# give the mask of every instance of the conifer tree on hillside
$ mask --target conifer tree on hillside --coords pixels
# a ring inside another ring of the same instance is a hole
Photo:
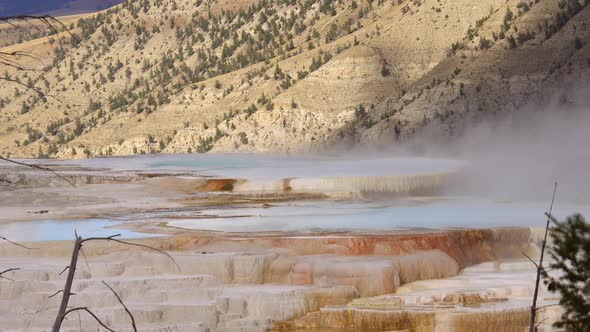
[[[552,218],[555,224],[550,233],[553,243],[550,249],[549,253],[553,260],[549,265],[550,270],[557,272],[555,276],[550,276],[544,271],[544,281],[550,291],[557,292],[561,295],[560,304],[564,310],[562,317],[555,325],[559,328],[564,328],[568,331],[575,332],[585,332],[590,331],[590,224],[586,222],[583,216],[577,214],[567,218],[563,223]]]

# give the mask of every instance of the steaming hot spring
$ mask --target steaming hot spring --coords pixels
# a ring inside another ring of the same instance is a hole
[[[117,235],[170,252],[182,270],[156,252],[131,249],[109,242],[84,245],[87,263],[77,265],[74,304],[90,306],[114,328],[128,329],[127,317],[100,282],[106,280],[119,291],[137,319],[150,331],[263,331],[274,330],[313,331],[354,330],[477,331],[481,321],[487,322],[481,331],[527,327],[534,269],[520,254],[538,255],[538,226],[542,226],[547,200],[504,196],[484,185],[473,190],[474,177],[487,178],[473,171],[472,163],[455,160],[410,157],[348,158],[324,156],[287,157],[252,155],[215,154],[182,156],[169,155],[41,162],[75,185],[45,172],[2,166],[1,178],[15,184],[8,190],[1,191],[0,235],[41,250],[30,251],[8,245],[0,245],[0,264],[19,267],[23,271],[7,275],[20,286],[0,281],[0,329],[43,330],[52,320],[57,301],[47,297],[63,286],[63,276],[57,275],[70,258],[74,231],[85,237]],[[543,289],[539,305],[549,305],[541,315],[547,327],[560,313],[556,298]],[[563,200],[553,209],[556,215],[588,210],[584,203]],[[78,328],[77,318],[63,322],[68,329]],[[88,317],[80,317],[84,326],[95,326]]]

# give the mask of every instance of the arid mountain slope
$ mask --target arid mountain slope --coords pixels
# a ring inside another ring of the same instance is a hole
[[[58,15],[68,15],[94,11],[105,9],[120,3],[124,0],[27,0],[23,1],[5,0],[0,0],[0,16],[31,15],[51,14]]]
[[[441,135],[449,135],[476,120],[507,111],[515,111],[532,102],[542,103],[547,91],[562,90],[568,83],[589,81],[590,55],[587,0],[542,0],[529,2],[508,0],[340,1],[317,0],[237,1],[177,1],[134,0],[79,21],[70,28],[77,40],[65,33],[9,46],[2,51],[24,50],[36,53],[37,59],[20,59],[35,71],[17,71],[8,67],[5,75],[18,82],[0,81],[0,153],[15,156],[47,156],[65,158],[106,155],[224,151],[275,151],[286,152],[315,150],[336,144],[389,145],[420,132],[420,128],[431,127]],[[26,88],[22,85],[38,86],[44,93]]]

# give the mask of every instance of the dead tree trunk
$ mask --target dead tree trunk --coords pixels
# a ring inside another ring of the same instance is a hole
[[[531,308],[531,314],[530,321],[529,332],[535,332],[537,329],[535,324],[537,308],[536,309],[540,280],[543,269],[543,265],[544,253],[546,245],[550,222],[551,218],[549,216],[547,219],[541,250],[539,262],[536,266],[537,270],[535,287],[533,297],[533,302]],[[554,189],[552,199],[549,211],[549,215],[551,215],[556,193],[557,187],[557,182],[555,182]]]
[[[62,292],[62,298],[59,310],[52,328],[52,332],[59,332],[63,321],[69,313],[76,311],[85,311],[91,316],[103,327],[109,331],[116,332],[110,328],[96,315],[87,307],[80,307],[68,308],[70,296],[74,295],[71,291],[75,275],[78,258],[80,254],[84,255],[82,248],[85,243],[91,241],[110,241],[126,245],[149,249],[155,251],[168,257],[175,265],[179,270],[180,268],[172,256],[161,250],[144,244],[134,243],[116,239],[120,234],[107,237],[101,237],[83,238],[76,233],[76,238],[72,254],[70,265],[65,267],[62,273],[68,270],[68,273],[65,285],[63,289],[50,296],[50,298]],[[120,297],[104,280],[103,284],[112,292],[123,307],[130,318],[131,324],[134,331],[137,332],[136,322],[132,314]]]
[[[80,236],[76,235],[75,245],[73,250],[70,265],[65,269],[68,269],[68,274],[65,285],[63,291],[62,298],[59,310],[52,328],[52,332],[59,332],[63,318],[65,315],[70,296],[78,259],[79,253],[82,246],[83,239]]]

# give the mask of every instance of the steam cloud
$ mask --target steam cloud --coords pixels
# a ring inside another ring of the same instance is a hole
[[[427,154],[441,157],[462,159],[468,162],[459,185],[452,188],[451,193],[458,194],[485,196],[490,198],[510,201],[523,200],[537,201],[541,200],[550,201],[554,181],[559,183],[557,202],[590,203],[590,145],[588,133],[590,126],[590,85],[552,98],[546,105],[529,105],[518,111],[507,115],[500,119],[471,127],[449,145],[440,149],[430,149]]]

